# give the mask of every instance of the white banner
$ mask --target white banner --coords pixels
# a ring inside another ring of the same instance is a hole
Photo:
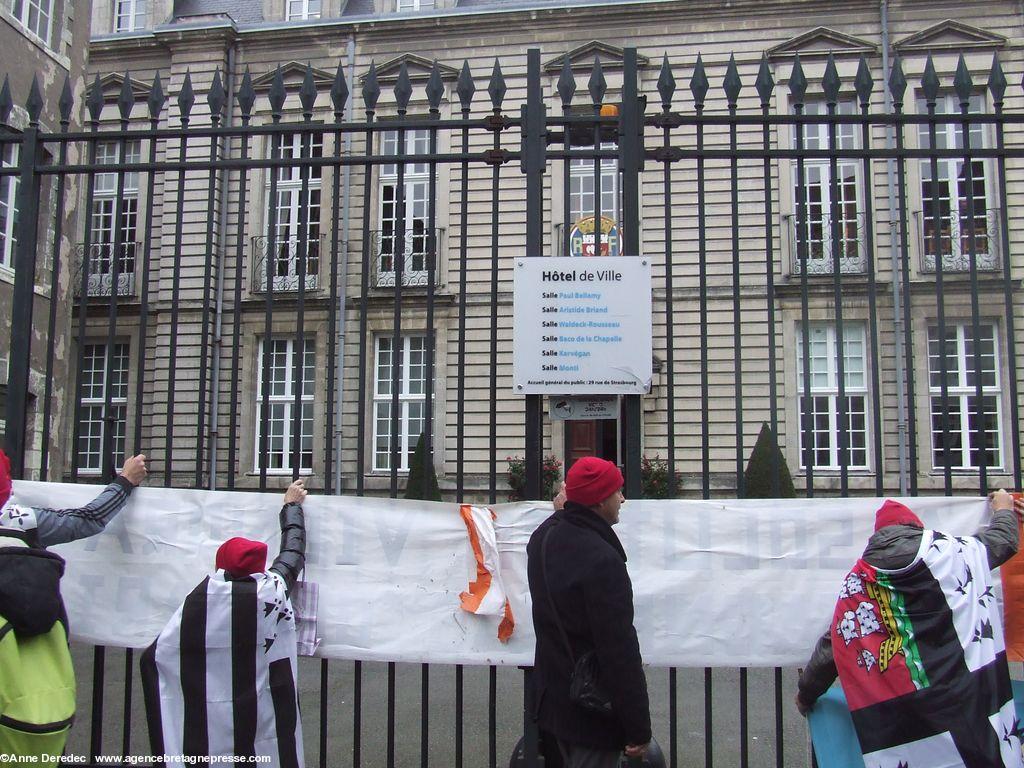
[[[627,501],[616,529],[625,547],[635,595],[636,623],[645,662],[658,666],[801,666],[830,618],[841,580],[861,552],[873,528],[877,499],[802,499],[759,501]],[[551,511],[550,504],[524,502],[492,506],[503,583],[515,618],[515,633],[505,645],[497,640],[498,617],[472,615],[460,609],[459,596],[476,576],[473,552],[457,504],[310,495],[305,505],[308,535],[307,580],[319,583],[318,629],[320,657],[443,663],[530,665],[534,643],[526,578],[525,546],[532,531]],[[216,548],[228,537],[244,536],[267,542],[272,556],[278,551],[281,495],[142,487],[134,492],[126,509],[97,537],[52,548],[68,560],[63,589],[74,639],[103,645],[144,647],[154,639],[182,599],[213,567]],[[985,499],[933,497],[902,500],[930,526],[956,534],[971,534],[988,517]],[[14,482],[15,503],[59,508],[81,506],[102,490],[99,486]]]

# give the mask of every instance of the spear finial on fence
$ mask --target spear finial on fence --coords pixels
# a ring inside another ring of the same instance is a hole
[[[90,121],[94,126],[98,124],[103,106],[102,84],[98,72],[95,76],[93,84],[90,90],[86,101],[86,105],[90,116]]]
[[[898,111],[902,108],[904,96],[907,85],[907,81],[903,71],[901,58],[896,55],[892,65],[888,82],[889,91],[893,101],[894,106]]]
[[[936,105],[940,84],[931,55],[929,55],[926,62],[924,73],[921,80],[922,90],[928,107],[932,108]]]
[[[286,91],[284,83],[283,72],[279,64],[278,65],[268,93],[268,97],[271,108],[272,117],[275,122],[279,121],[282,115],[283,108],[286,98]]]
[[[731,54],[723,84],[723,88],[726,94],[730,109],[735,109],[742,86],[742,85],[734,55]]]
[[[795,57],[792,71],[790,75],[788,83],[789,89],[795,105],[803,105],[807,88],[807,80],[801,64],[798,52]]]
[[[184,81],[177,100],[182,124],[187,124],[189,120],[191,110],[194,105],[195,97],[190,74],[187,70]]]
[[[1001,106],[1004,100],[1005,91],[1007,86],[1007,81],[997,52],[994,52],[990,73],[987,84],[988,89],[993,96],[993,106]]]
[[[755,83],[755,87],[759,95],[762,108],[765,108],[769,106],[773,91],[776,84],[771,69],[768,59],[767,54],[763,52],[758,74]]]
[[[499,62],[496,57],[487,89],[491,100],[493,109],[497,112],[501,110],[503,100],[505,96],[507,88],[503,74]]]
[[[60,122],[63,129],[66,130],[70,123],[74,102],[70,79],[70,72],[66,76],[58,104],[60,117]]]
[[[444,94],[444,85],[436,58],[433,62],[431,73],[426,88],[426,93],[429,107],[431,112],[435,113],[439,111],[439,107]]]
[[[563,61],[563,65],[557,83],[557,90],[559,94],[563,108],[567,108],[571,103],[577,88],[575,78],[573,74],[569,58],[566,54]]]
[[[255,90],[252,81],[251,73],[248,67],[247,67],[243,76],[241,85],[236,96],[237,102],[241,111],[241,117],[244,124],[250,121],[256,97]]]
[[[397,110],[401,113],[406,113],[412,93],[412,87],[408,72],[407,64],[404,60],[401,64],[398,77],[393,90],[396,101]]]
[[[661,98],[663,108],[666,112],[670,109],[671,105],[677,85],[666,53],[665,52],[657,84],[658,91]]]
[[[468,61],[464,60],[463,66],[460,72],[457,83],[457,92],[459,96],[462,110],[467,111],[469,110],[476,88],[472,74],[469,66]]]
[[[126,122],[130,119],[135,100],[134,92],[131,85],[131,76],[130,72],[126,72],[118,98],[117,103],[121,120]]]
[[[588,88],[593,104],[598,105],[602,103],[607,89],[607,84],[603,74],[603,70],[599,56],[595,54],[594,62],[590,78],[588,82]]]
[[[26,110],[28,114],[30,125],[34,126],[38,126],[40,116],[44,103],[37,75],[33,75],[33,79],[30,88],[29,94],[26,103]]]
[[[155,75],[147,99],[147,104],[149,111],[151,121],[158,121],[166,99],[163,89],[159,70]]]
[[[834,106],[838,103],[840,90],[842,85],[835,62],[834,55],[830,52],[827,58],[826,66],[822,82],[823,92],[828,106]]]
[[[311,64],[307,63],[303,81],[299,91],[300,102],[302,106],[304,119],[308,121],[312,118],[317,94],[317,90],[313,71]]]
[[[709,88],[709,83],[701,56],[699,53],[690,82],[690,89],[694,99],[696,108],[699,110],[703,109],[704,104]]]
[[[0,86],[0,123],[7,124],[13,107],[13,100],[10,88],[8,75],[5,74],[2,86]]]
[[[860,105],[865,111],[869,106],[870,100],[874,85],[874,80],[869,66],[865,56],[861,55],[854,83],[859,99]]]
[[[223,84],[219,67],[215,71],[211,85],[207,95],[207,101],[210,109],[212,122],[215,126],[219,124],[227,98]]]
[[[380,95],[380,87],[378,81],[375,62],[371,61],[370,67],[363,83],[362,94],[366,111],[370,112],[374,110]]]
[[[349,87],[344,72],[343,64],[339,63],[336,72],[330,91],[331,98],[334,108],[334,114],[336,122],[340,122],[343,118],[349,94]]]
[[[959,98],[961,107],[966,110],[969,105],[969,101],[973,90],[973,80],[962,53],[959,58],[957,69],[954,78],[954,88]]]

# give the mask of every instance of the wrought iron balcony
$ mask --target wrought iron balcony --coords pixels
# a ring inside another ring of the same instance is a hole
[[[401,253],[397,252],[399,246],[397,233],[390,230],[378,230],[370,232],[371,242],[372,265],[371,286],[377,288],[394,288],[396,284],[396,275],[399,268],[401,272],[401,287],[428,287],[428,264],[433,261],[435,271],[434,276],[435,286],[438,281],[437,260],[436,254],[442,252],[445,229],[439,228],[433,230],[435,251],[433,259],[428,259],[430,243],[430,230],[417,228],[404,232],[401,245]]]
[[[801,275],[803,267],[800,256],[800,247],[805,244],[807,274],[825,276],[834,274],[835,268],[833,257],[833,224],[830,216],[809,218],[805,225],[805,236],[802,243],[798,236],[797,215],[790,214],[786,216],[789,237],[792,274]],[[857,213],[854,218],[841,220],[838,225],[839,250],[839,272],[844,275],[862,275],[867,273],[868,250],[866,220],[864,213]]]
[[[940,218],[941,226],[939,240],[942,251],[942,268],[944,273],[966,273],[970,271],[971,237],[968,219],[965,212]],[[978,271],[995,271],[1001,267],[1001,208],[989,208],[975,219],[974,240],[975,262]],[[915,212],[922,272],[932,273],[936,272],[935,245],[931,221],[926,212]]]
[[[324,238],[322,235],[304,242],[295,239],[277,240],[272,244],[269,237],[263,236],[254,237],[252,241],[253,291],[259,293],[267,292],[267,259],[271,258],[271,291],[275,293],[299,292],[300,283],[300,266],[299,253],[302,248],[306,248],[305,267],[305,291],[317,291],[320,286],[320,275],[321,255]]]
[[[73,278],[73,288],[75,296],[80,296],[82,291],[82,271],[87,248],[89,257],[88,266],[87,293],[88,297],[107,297],[115,295],[113,288],[115,245],[110,243],[97,243],[91,244],[79,243],[76,247],[75,271]],[[141,253],[141,242],[128,242],[117,245],[120,256],[117,260],[117,278],[116,295],[120,297],[134,296],[135,292],[136,253]]]

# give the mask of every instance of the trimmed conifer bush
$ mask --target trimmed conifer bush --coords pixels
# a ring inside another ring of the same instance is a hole
[[[745,471],[745,498],[794,498],[796,494],[791,474],[785,459],[779,447],[775,436],[768,424],[764,422]],[[773,467],[777,467],[778,477],[777,490],[773,490]]]
[[[439,489],[435,470],[426,449],[425,435],[421,433],[411,462],[406,491],[405,499],[413,499],[435,501],[441,501],[442,497]]]

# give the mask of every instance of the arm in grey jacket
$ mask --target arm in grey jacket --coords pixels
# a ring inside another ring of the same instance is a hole
[[[294,502],[284,504],[280,513],[281,539],[280,550],[269,570],[273,571],[284,579],[287,593],[290,593],[299,575],[304,567],[305,557],[305,536],[304,513],[301,505]]]
[[[809,660],[800,675],[798,682],[798,697],[801,703],[808,707],[812,706],[817,699],[827,691],[838,675],[832,648],[830,629],[827,629],[817,642]]]
[[[94,499],[83,507],[68,509],[32,508],[36,518],[36,528],[39,542],[43,547],[73,541],[94,535],[102,531],[110,520],[123,509],[134,486],[122,476],[118,476]]]
[[[976,533],[976,537],[981,540],[987,550],[990,569],[995,569],[1012,557],[1018,551],[1019,539],[1017,516],[1013,509],[1002,509],[994,511],[989,525]]]

